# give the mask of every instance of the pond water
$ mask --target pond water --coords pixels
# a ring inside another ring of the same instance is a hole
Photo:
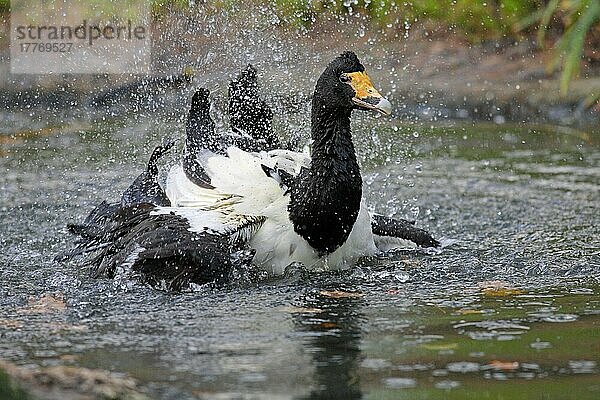
[[[363,116],[353,125],[370,202],[375,210],[388,215],[414,219],[446,244],[441,251],[405,250],[366,260],[346,272],[310,274],[297,270],[285,276],[255,283],[219,288],[200,288],[197,292],[178,294],[161,292],[136,282],[93,279],[76,263],[57,264],[52,258],[72,241],[64,224],[82,219],[100,199],[116,199],[143,167],[152,148],[167,136],[182,137],[184,122],[173,114],[142,112],[110,120],[78,117],[48,129],[17,132],[19,124],[27,124],[28,116],[4,115],[2,130],[16,135],[0,135],[0,358],[22,365],[69,365],[118,371],[135,378],[148,397],[166,399],[211,398],[248,398],[433,399],[600,398],[600,143],[598,133],[549,126],[471,125],[427,125]],[[307,133],[306,113],[288,117],[301,133]],[[165,164],[175,162],[175,154]]]

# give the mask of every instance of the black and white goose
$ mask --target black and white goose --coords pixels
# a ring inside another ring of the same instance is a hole
[[[93,275],[113,277],[120,271],[129,271],[163,287],[179,290],[191,283],[228,282],[238,276],[239,269],[254,265],[278,275],[292,262],[300,262],[310,268],[340,268],[362,256],[377,253],[375,238],[381,236],[408,239],[424,247],[439,245],[431,235],[408,222],[369,214],[362,199],[362,181],[350,133],[350,115],[354,108],[368,109],[388,115],[391,106],[373,87],[361,64],[353,53],[346,52],[329,64],[316,85],[312,106],[312,155],[286,150],[251,152],[240,149],[229,137],[216,133],[210,114],[209,92],[203,88],[194,95],[186,129],[186,146],[182,164],[172,168],[168,175],[166,194],[158,183],[156,161],[171,145],[159,146],[153,154],[147,168],[125,192],[118,203],[103,202],[79,225],[70,225],[70,231],[80,236],[74,249],[57,257],[62,260],[86,254]]]
[[[362,181],[350,130],[350,117],[354,109],[372,110],[387,115],[391,110],[391,104],[375,90],[362,65],[354,53],[345,52],[330,63],[318,80],[313,97],[311,123],[312,155],[282,149],[250,153],[232,145],[223,152],[221,147],[197,146],[193,149],[193,168],[184,164],[172,168],[168,175],[166,193],[173,207],[157,208],[154,214],[175,214],[188,220],[191,231],[231,235],[236,243],[242,242],[255,253],[253,263],[274,274],[281,274],[290,263],[300,262],[309,268],[341,268],[363,256],[376,254],[375,234],[407,238],[425,246],[437,245],[437,241],[424,231],[413,227],[409,222],[370,215],[362,198]],[[191,169],[198,171],[196,179],[189,178]]]

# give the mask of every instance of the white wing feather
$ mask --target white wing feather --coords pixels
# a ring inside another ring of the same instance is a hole
[[[334,252],[325,257],[320,257],[306,241],[296,233],[288,215],[289,195],[285,195],[278,183],[266,175],[261,165],[283,170],[296,176],[303,167],[310,167],[310,158],[308,154],[284,150],[256,153],[245,152],[235,147],[229,147],[226,156],[204,153],[201,162],[215,189],[201,188],[188,180],[181,166],[174,166],[168,175],[166,192],[174,207],[168,209],[164,207],[165,212],[174,212],[187,218],[193,230],[200,231],[211,229],[220,232],[237,229],[251,218],[260,218],[261,224],[250,224],[253,228],[239,235],[238,239],[248,239],[248,245],[256,251],[254,262],[272,274],[282,274],[287,266],[293,262],[302,262],[307,268],[320,269],[331,269],[344,268],[361,256],[372,255],[377,251],[371,230],[370,216],[363,201],[357,220],[346,242]]]

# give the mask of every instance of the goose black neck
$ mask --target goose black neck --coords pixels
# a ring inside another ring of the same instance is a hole
[[[321,253],[331,253],[345,242],[358,216],[362,191],[362,181],[351,136],[350,121],[351,109],[328,108],[315,97],[312,107],[312,154],[311,167],[299,175],[299,180],[291,192],[290,207],[290,217],[296,232],[309,242],[311,246]]]
[[[334,181],[344,181],[362,189],[362,182],[351,133],[350,122],[351,109],[333,110],[317,107],[313,103],[313,109],[311,133],[312,139],[311,171],[315,172],[317,176],[321,176]]]

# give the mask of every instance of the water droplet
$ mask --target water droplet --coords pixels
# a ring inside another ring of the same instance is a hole
[[[517,337],[515,335],[505,334],[501,334],[503,335],[498,335],[496,338],[497,341],[508,341],[513,340]]]
[[[251,383],[254,382],[264,382],[267,378],[264,374],[258,373],[247,373],[249,374],[245,374],[240,377],[240,381],[245,382]]]
[[[542,318],[543,321],[548,322],[553,322],[557,323],[570,322],[576,321],[578,318],[578,316],[573,314],[553,314],[555,315],[550,315]]]
[[[377,370],[382,369],[387,369],[391,367],[392,365],[388,360],[382,359],[374,359],[367,358],[361,363],[361,367]]]
[[[391,388],[398,389],[407,388],[411,388],[416,386],[416,380],[411,378],[399,378],[395,377],[393,378],[387,378],[383,380],[384,385],[385,385]]]
[[[549,342],[542,341],[536,340],[537,341],[532,343],[531,342],[530,347],[534,349],[539,350],[545,349],[552,348],[552,344]]]
[[[568,362],[569,368],[576,374],[584,374],[595,373],[595,369],[597,365],[596,361],[584,360],[573,360]]]
[[[448,371],[453,372],[466,373],[479,371],[480,367],[480,364],[472,362],[462,361],[464,362],[457,362],[449,363],[446,367]]]
[[[456,388],[460,386],[460,383],[456,381],[448,380],[444,380],[436,383],[435,386],[436,388],[446,390],[450,390]]]

